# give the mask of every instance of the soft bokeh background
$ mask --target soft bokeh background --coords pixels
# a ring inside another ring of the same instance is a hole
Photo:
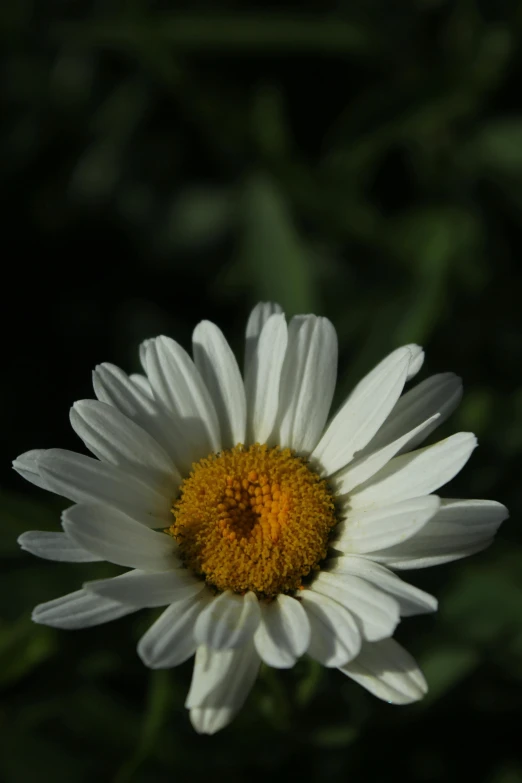
[[[0,780],[10,783],[32,780],[164,783],[168,781],[299,779],[311,781],[522,781],[520,746],[522,691],[522,555],[520,478],[522,437],[520,224],[522,213],[521,6],[508,0],[368,0],[190,3],[171,5],[144,0],[39,3],[19,0],[1,5],[2,121],[0,149],[3,257],[3,485],[0,515],[0,688]],[[277,299],[290,314],[310,311],[330,316],[340,335],[339,400],[379,358],[406,340],[424,344],[428,356],[421,376],[451,369],[464,377],[465,399],[441,434],[460,429],[476,431],[481,446],[446,495],[501,499],[512,511],[493,548],[469,560],[410,575],[415,584],[440,596],[438,615],[408,619],[397,635],[417,656],[429,679],[430,693],[422,704],[401,708],[379,702],[335,671],[324,671],[305,659],[291,672],[264,671],[236,723],[212,739],[195,735],[183,706],[193,664],[154,674],[141,667],[134,643],[152,618],[147,612],[96,629],[66,633],[30,624],[30,608],[113,570],[110,566],[52,564],[19,552],[15,538],[26,529],[58,529],[63,502],[23,483],[9,468],[11,458],[30,448],[58,446],[83,450],[67,423],[72,401],[91,396],[90,371],[101,360],[137,370],[137,345],[145,337],[168,333],[188,347],[192,328],[203,317],[219,322],[239,352],[247,312],[258,299]]]

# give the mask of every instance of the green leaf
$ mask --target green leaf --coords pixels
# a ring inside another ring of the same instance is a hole
[[[245,187],[241,203],[243,222],[243,232],[239,260],[254,289],[256,299],[278,301],[288,314],[318,312],[318,303],[311,257],[295,226],[284,198],[274,182],[265,175],[260,174],[249,179]]]
[[[422,706],[429,704],[442,696],[470,673],[477,666],[479,659],[476,651],[468,647],[458,646],[442,645],[430,651],[420,658],[419,663],[429,685],[428,693],[422,702]]]

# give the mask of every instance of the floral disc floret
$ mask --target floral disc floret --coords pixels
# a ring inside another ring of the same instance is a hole
[[[269,598],[300,588],[303,580],[326,556],[330,531],[336,522],[333,498],[325,481],[309,468],[306,462],[291,450],[255,444],[247,449],[241,445],[200,460],[181,486],[180,495],[172,510],[175,519],[170,531],[178,543],[181,556],[186,566],[205,579],[208,585],[220,591],[229,590],[241,594],[251,590],[261,598]]]

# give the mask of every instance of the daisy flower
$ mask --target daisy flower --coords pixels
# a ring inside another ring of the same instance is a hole
[[[336,668],[388,703],[405,704],[421,699],[428,686],[413,658],[392,637],[401,617],[437,610],[436,598],[405,582],[394,572],[449,562],[484,549],[507,514],[505,507],[494,501],[447,499],[431,494],[459,473],[477,444],[473,433],[459,433],[426,448],[418,446],[455,408],[461,397],[461,380],[449,372],[429,377],[403,394],[404,385],[422,368],[423,352],[416,344],[394,350],[355,387],[334,415],[330,414],[337,374],[337,337],[330,320],[312,315],[294,317],[288,324],[278,304],[260,303],[247,321],[244,375],[220,329],[206,320],[196,326],[193,336],[193,358],[175,341],[163,335],[145,342],[139,351],[144,374],[129,376],[111,363],[97,366],[93,379],[96,400],[77,401],[71,411],[71,424],[93,457],[59,449],[29,451],[14,461],[14,468],[27,480],[74,502],[62,515],[63,532],[26,532],[18,539],[22,548],[42,558],[79,563],[105,560],[131,570],[112,578],[86,582],[82,589],[35,607],[33,621],[58,628],[79,629],[110,621],[143,608],[166,607],[138,643],[138,655],[151,668],[175,667],[195,654],[193,676],[186,704],[196,731],[212,734],[228,724],[243,704],[262,664],[288,669],[305,653],[326,667]]]

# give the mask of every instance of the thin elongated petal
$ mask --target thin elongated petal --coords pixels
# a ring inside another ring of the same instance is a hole
[[[245,387],[247,402],[247,442],[266,443],[276,423],[279,406],[279,396],[281,375],[287,344],[287,326],[283,315],[274,314],[266,322],[261,332],[251,359],[245,381]]]
[[[348,466],[332,477],[331,482],[338,495],[345,495],[372,477],[410,442],[419,434],[430,427],[439,416],[436,414],[400,437],[377,450],[369,452],[354,459]]]
[[[462,380],[453,373],[444,373],[429,377],[400,397],[387,419],[374,437],[361,452],[360,456],[364,456],[369,453],[382,448],[401,437],[406,433],[410,432],[427,420],[431,420],[430,424],[413,435],[403,446],[402,450],[411,450],[417,447],[434,429],[442,424],[456,408],[462,396]],[[439,418],[433,419],[433,415]]]
[[[79,504],[65,511],[62,518],[63,527],[70,538],[78,545],[102,559],[126,567],[157,571],[163,571],[180,564],[175,555],[177,547],[172,537],[163,533],[155,532],[119,511],[105,506]]]
[[[138,468],[140,473],[147,475],[151,483],[168,488],[170,492],[181,483],[181,478],[171,458],[150,434],[128,418],[112,405],[94,400],[84,400],[75,403],[69,415],[73,428],[89,449],[100,459],[127,470]]]
[[[113,406],[147,432],[158,442],[177,465],[176,459],[184,445],[179,443],[179,434],[169,413],[153,399],[152,394],[134,381],[115,365],[105,363],[97,366],[93,374],[93,387],[98,400]]]
[[[45,452],[39,461],[39,469],[48,489],[78,503],[105,503],[126,513],[134,519],[150,527],[161,527],[171,523],[172,517],[170,511],[172,499],[134,476],[132,478],[119,468],[73,452],[57,449],[53,449]]]
[[[279,304],[272,302],[259,302],[253,309],[248,320],[246,330],[244,366],[244,377],[248,372],[250,363],[255,353],[258,340],[264,325],[271,315],[276,314],[282,314],[283,310]]]
[[[421,346],[414,344],[409,344],[408,346],[412,354],[406,380],[408,381],[418,373],[422,367],[424,362],[425,355],[424,351]]]
[[[380,550],[394,545],[416,534],[436,513],[440,505],[438,496],[424,496],[403,501],[391,505],[374,508],[366,508],[349,511],[345,519],[335,529],[335,536],[332,541],[332,546],[337,550],[347,554],[363,554]]]
[[[333,599],[320,593],[309,590],[303,590],[300,597],[311,627],[311,637],[307,652],[315,660],[327,667],[337,667],[347,663],[358,655],[361,647],[361,634],[360,629],[353,615],[343,606]]]
[[[258,600],[254,593],[250,592],[243,596],[236,595],[230,591],[226,591],[211,601],[199,616],[195,625],[194,632],[196,642],[215,649],[233,649],[242,646],[255,632],[260,620],[260,610]]]
[[[400,619],[399,606],[396,600],[359,577],[320,572],[315,578],[311,586],[312,591],[331,597],[347,609],[356,619],[361,629],[364,639],[371,641],[377,641],[392,635]]]
[[[429,494],[448,482],[459,472],[466,463],[477,444],[476,437],[471,433],[458,433],[431,446],[394,458],[380,471],[367,482],[356,489],[350,496],[351,508],[360,508],[383,503],[394,503],[411,498]]]
[[[288,330],[288,344],[281,377],[279,412],[276,427],[276,437],[279,445],[291,448],[301,454],[309,454],[317,444],[322,433],[328,416],[335,388],[337,369],[337,337],[334,327],[328,319],[311,315],[294,317],[290,322]]]
[[[42,489],[47,489],[45,482],[39,471],[38,466],[39,461],[45,453],[46,449],[35,449],[24,453],[18,457],[13,461],[12,466],[23,478]]]
[[[346,466],[353,458],[355,453],[365,447],[385,420],[397,401],[405,383],[412,357],[411,349],[407,346],[394,351],[359,383],[330,423],[323,436],[312,454],[312,459],[321,465],[324,475],[329,475]]]
[[[364,644],[358,657],[347,665],[339,667],[340,671],[361,685],[374,695],[393,704],[408,704],[419,700],[426,694],[428,687],[425,678],[411,655],[392,639],[387,639],[377,642]]]
[[[508,517],[508,511],[500,502],[480,500],[441,499],[441,508],[429,521],[426,526],[409,539],[394,546],[371,553],[373,558],[393,569],[412,569],[428,567],[453,561],[480,551],[489,545],[502,521]]]
[[[204,583],[197,580],[185,569],[178,568],[163,572],[146,572],[138,570],[128,572],[120,576],[112,578],[92,581],[84,584],[84,589],[92,593],[139,608],[163,606],[195,595],[204,589]]]
[[[254,636],[255,647],[262,660],[269,665],[278,668],[289,668],[293,666],[298,658],[304,654],[309,646],[311,633],[308,617],[300,602],[294,598],[280,593],[277,599],[267,604],[262,604],[261,620]]]
[[[350,555],[330,559],[326,562],[324,568],[329,572],[336,574],[344,574],[361,577],[392,597],[398,602],[401,616],[407,616],[436,611],[438,606],[437,599],[429,594],[405,582],[386,568],[365,557],[354,555]]]
[[[193,350],[195,363],[210,393],[218,416],[221,433],[222,448],[227,449],[245,441],[246,433],[246,399],[243,381],[236,359],[228,343],[220,329],[209,321],[203,321],[195,328],[193,336]]]
[[[19,536],[18,542],[22,549],[34,555],[44,559],[67,562],[95,562],[104,559],[93,554],[77,543],[64,533],[59,532],[37,531],[28,531]]]
[[[156,398],[173,416],[184,439],[184,447],[191,451],[183,466],[179,464],[180,456],[177,460],[181,470],[186,470],[187,462],[195,461],[210,453],[220,451],[221,445],[218,417],[208,390],[198,370],[185,350],[172,339],[162,336],[150,341],[147,347],[147,362],[148,376]]]
[[[143,392],[151,399],[153,399],[153,393],[151,385],[146,376],[141,374],[136,373],[129,376],[130,380]]]
[[[231,650],[216,650],[203,646],[197,648],[192,680],[185,706],[190,710],[190,718],[195,730],[202,734],[213,734],[228,725],[243,705],[259,671],[260,659],[251,641],[242,648]]]
[[[76,629],[85,628],[109,622],[136,611],[136,607],[122,604],[82,590],[78,590],[72,593],[36,606],[32,614],[33,622],[61,629]]]
[[[193,632],[195,622],[199,614],[206,605],[205,594],[200,592],[196,595],[181,600],[169,606],[143,636],[138,645],[137,651],[144,664],[154,669],[170,668],[179,665],[192,656],[196,650],[196,644]]]

